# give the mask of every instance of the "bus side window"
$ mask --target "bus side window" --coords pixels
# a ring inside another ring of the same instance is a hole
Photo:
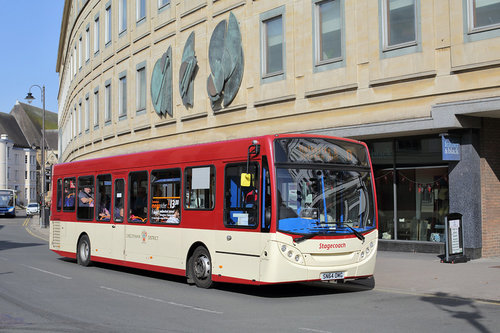
[[[215,166],[204,166],[202,167],[189,167],[185,169],[185,199],[184,204],[186,209],[209,210],[213,209],[215,205]]]
[[[262,176],[262,205],[263,205],[261,221],[262,225],[262,231],[266,232],[270,231],[271,218],[272,204],[271,189],[269,168],[266,156],[263,157]]]
[[[111,179],[111,175],[107,174],[107,175],[97,175],[96,194],[96,219],[100,221],[110,221],[111,215],[111,187],[112,183]]]
[[[128,211],[128,222],[143,223],[147,222],[148,210],[148,175],[147,171],[140,171],[138,172],[132,172],[129,174],[128,195],[129,200]]]
[[[73,178],[65,178],[64,181],[64,187],[63,206],[63,211],[74,211],[75,207],[76,184],[76,180],[73,176]]]
[[[123,222],[124,220],[124,213],[125,191],[125,183],[124,179],[116,179],[115,182],[114,193],[114,197],[113,216],[114,222]]]
[[[63,199],[62,190],[62,179],[58,179],[57,182],[57,196],[56,200],[57,206],[57,211],[60,211],[62,207],[62,197]]]
[[[155,170],[151,172],[151,210],[150,214],[151,218],[151,223],[174,224],[179,224],[181,219],[180,212],[181,186],[181,169],[166,169],[164,170]]]
[[[77,218],[83,220],[93,220],[94,204],[94,176],[83,176],[78,178],[78,188],[77,211]]]
[[[225,199],[224,216],[224,222],[226,226],[249,227],[254,227],[258,226],[259,202],[259,197],[258,193],[259,185],[259,173],[258,175],[259,165],[256,163],[250,163],[248,172],[251,176],[250,182],[250,186],[242,186],[241,181],[241,173],[247,173],[247,167],[245,163],[226,165],[225,174],[225,190],[224,195]]]

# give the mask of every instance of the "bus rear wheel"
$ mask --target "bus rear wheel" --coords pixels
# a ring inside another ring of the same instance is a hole
[[[83,235],[80,239],[77,246],[77,263],[83,266],[87,266],[89,265],[91,261],[90,254],[91,247],[90,246],[90,241],[87,235]]]
[[[189,265],[190,277],[193,280],[197,287],[204,288],[209,288],[213,285],[212,276],[212,270],[210,254],[206,248],[202,246],[200,246],[195,249],[192,256],[189,261]]]

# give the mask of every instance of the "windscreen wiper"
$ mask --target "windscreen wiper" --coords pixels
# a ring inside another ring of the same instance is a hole
[[[306,235],[305,235],[294,240],[295,244],[296,242],[297,244],[306,240],[314,237],[319,235],[326,234],[322,232],[323,233],[313,233]]]
[[[352,230],[354,234],[355,234],[357,238],[361,240],[363,242],[365,241],[365,237],[360,233],[356,230],[350,226],[348,225],[345,226],[347,227],[351,230]]]

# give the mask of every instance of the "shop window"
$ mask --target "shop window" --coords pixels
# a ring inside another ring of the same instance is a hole
[[[259,197],[258,193],[259,183],[259,165],[255,163],[250,164],[248,170],[246,163],[227,165],[225,172],[225,193],[224,222],[227,227],[255,227],[258,225],[259,203]],[[241,173],[249,173],[251,177],[249,186],[242,186],[241,181]]]
[[[83,176],[78,178],[78,188],[77,211],[77,218],[81,220],[93,220],[94,204],[94,176]]]
[[[201,167],[190,167],[185,169],[185,194],[186,198],[184,203],[186,209],[210,210],[214,208],[215,204],[215,170],[214,166],[205,166]]]
[[[147,222],[148,208],[148,175],[146,171],[141,171],[137,172],[131,172],[129,175],[128,193],[129,203],[129,207],[128,222],[136,222],[138,223]]]
[[[181,186],[181,169],[168,169],[166,170],[156,170],[151,173],[151,223],[179,224],[181,219],[180,212]]]

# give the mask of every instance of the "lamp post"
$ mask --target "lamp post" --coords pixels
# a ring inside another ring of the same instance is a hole
[[[41,209],[41,227],[47,227],[45,219],[45,185],[46,187],[45,180],[45,86],[40,87],[39,85],[32,85],[29,89],[27,96],[25,98],[29,104],[35,99],[31,92],[32,87],[38,87],[41,91],[41,96],[43,108],[42,121],[42,133],[41,156],[41,194],[42,198]]]

